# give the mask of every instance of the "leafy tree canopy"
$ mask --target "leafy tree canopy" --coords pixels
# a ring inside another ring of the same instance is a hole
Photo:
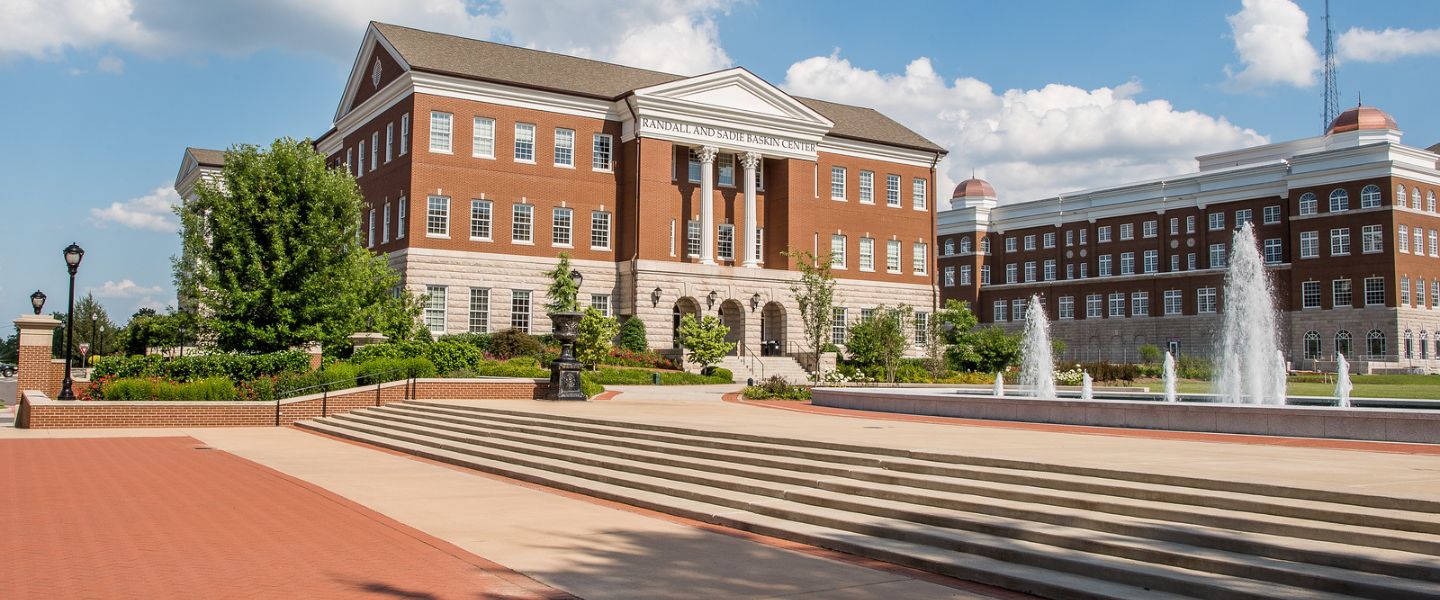
[[[694,315],[686,314],[682,319],[679,330],[682,345],[689,355],[689,361],[701,367],[703,371],[707,371],[722,360],[722,358],[735,348],[735,344],[726,342],[725,338],[730,330],[717,316],[709,315],[697,320]]]

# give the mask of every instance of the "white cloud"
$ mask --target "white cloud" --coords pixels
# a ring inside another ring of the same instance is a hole
[[[1175,109],[1167,100],[1137,101],[1142,85],[1132,82],[1090,90],[1053,83],[1039,89],[994,91],[988,83],[969,77],[947,82],[935,72],[929,58],[914,59],[901,74],[886,74],[858,68],[837,54],[800,60],[788,69],[784,87],[795,94],[872,107],[925,135],[952,152],[940,166],[941,197],[947,197],[954,182],[970,177],[972,170],[995,185],[1003,203],[1035,199],[1062,192],[1195,171],[1194,155],[1264,143],[1268,140],[1254,131],[1233,125],[1224,118]]]
[[[1307,39],[1308,15],[1291,0],[1244,0],[1242,10],[1227,17],[1231,27],[1236,52],[1244,67],[1236,73],[1229,65],[1225,69],[1231,87],[1238,90],[1248,90],[1275,85],[1307,87],[1315,84],[1317,72],[1322,68],[1321,57]]]
[[[112,54],[108,54],[99,60],[97,66],[98,70],[102,72],[117,75],[123,74],[125,65],[124,61],[120,58]]]
[[[89,290],[98,296],[106,298],[124,298],[143,297],[147,300],[151,296],[163,293],[165,288],[159,286],[145,287],[137,284],[131,279],[123,279],[119,281],[107,280],[98,288],[93,288]]]
[[[178,219],[173,212],[173,207],[181,202],[178,195],[170,184],[162,184],[149,194],[123,202],[113,202],[107,207],[90,209],[90,215],[93,222],[100,227],[113,223],[132,228],[166,232],[174,232],[178,230]]]
[[[390,0],[267,0],[198,2],[185,0],[0,0],[0,59],[17,57],[54,58],[69,50],[118,49],[163,57],[209,51],[243,56],[269,47],[322,55],[348,63],[369,20],[374,20],[483,39],[494,39],[531,47],[687,74],[729,67],[730,59],[720,46],[714,17],[727,6],[718,0],[644,0],[622,3],[570,0],[542,2],[503,0],[481,6],[467,0],[417,0],[409,3]]]
[[[1340,36],[1337,43],[1337,53],[1340,60],[1362,62],[1387,62],[1409,56],[1432,54],[1440,54],[1440,28],[1418,31],[1403,28],[1378,31],[1361,28],[1351,28]]]

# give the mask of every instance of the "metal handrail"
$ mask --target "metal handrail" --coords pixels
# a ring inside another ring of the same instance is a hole
[[[282,402],[305,394],[296,393],[321,387],[322,399],[322,417],[328,416],[328,393],[333,386],[345,382],[353,382],[357,384],[361,380],[410,370],[404,367],[395,369],[355,376],[351,378],[332,381],[277,392],[277,398],[275,402],[275,426],[281,426],[281,406]],[[381,388],[383,384],[402,380],[406,382],[405,392],[402,398],[407,401],[413,399],[413,394],[417,386],[416,378],[411,376],[406,378],[387,381],[382,379],[375,382],[375,406],[381,406]],[[360,387],[358,384],[349,387]]]
[[[745,351],[741,353],[740,357],[750,371],[752,375],[756,374],[755,364],[758,363],[759,367],[758,379],[762,381],[765,379],[764,368],[764,362],[756,357],[752,348],[746,343],[740,341],[739,345]]]

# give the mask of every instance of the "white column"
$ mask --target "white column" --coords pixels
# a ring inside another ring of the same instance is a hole
[[[714,162],[718,152],[718,148],[711,146],[703,146],[698,154],[702,166],[701,197],[701,238],[700,259],[702,264],[715,265],[715,243],[716,229],[714,221],[713,208],[714,176],[713,172]]]
[[[749,268],[758,268],[759,258],[756,253],[757,216],[756,197],[756,168],[760,165],[761,155],[755,152],[747,152],[741,157],[741,162],[744,167],[744,227],[743,266]]]

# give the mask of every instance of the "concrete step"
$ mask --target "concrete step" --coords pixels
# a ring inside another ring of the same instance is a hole
[[[817,482],[807,474],[776,469],[733,467],[731,461],[674,459],[663,447],[654,452],[611,448],[605,444],[558,440],[547,433],[519,433],[435,420],[394,410],[379,414],[356,414],[338,418],[382,428],[389,427],[415,434],[524,452],[528,444],[543,445],[553,458],[567,459],[567,453],[575,453],[592,466],[735,490],[852,512],[1042,543],[1061,547],[1293,585],[1312,585],[1317,582],[1348,593],[1377,598],[1427,597],[1413,594],[1435,584],[1359,574],[1357,570],[1385,573],[1390,566],[1401,573],[1424,577],[1435,573],[1414,563],[1427,557],[1397,553],[1379,557],[1348,553],[1338,547],[1327,553],[1310,550],[1309,554],[1322,554],[1324,560],[1303,564],[1263,556],[1253,550],[1263,543],[1246,536],[1225,536],[1223,532],[1210,532],[1210,537],[1230,542],[1237,550],[1191,545],[1154,536],[1140,521],[1131,523],[1131,534],[1104,533],[1044,522],[1029,511],[1017,511],[1017,519],[919,504],[907,491],[880,485],[879,494],[902,498],[893,500],[856,495],[831,481]],[[1287,548],[1282,544],[1279,550],[1295,556],[1306,554],[1305,548]]]
[[[1346,598],[1350,596],[1110,556],[1063,551],[1048,545],[973,532],[955,532],[944,528],[881,517],[856,518],[855,513],[709,485],[606,468],[576,452],[555,457],[535,453],[539,448],[513,451],[384,426],[334,418],[319,422],[304,422],[303,427],[451,463],[761,533],[924,568],[937,572],[1056,598],[1167,598],[1181,596],[1204,598]],[[1003,566],[1002,570],[987,574],[979,570]]]
[[[1134,517],[1087,508],[1073,508],[1004,497],[1005,486],[1058,496],[1090,493],[1063,489],[969,480],[944,473],[967,465],[894,456],[894,450],[866,454],[860,447],[818,448],[792,440],[739,443],[730,435],[678,427],[670,431],[606,422],[429,402],[400,404],[333,417],[305,427],[325,426],[401,443],[439,449],[740,511],[749,518],[758,516],[838,532],[799,540],[839,549],[837,540],[879,538],[1031,566],[1067,575],[1204,597],[1307,597],[1436,598],[1437,558],[1338,542],[1319,542],[1225,528]],[[860,554],[910,564],[922,555],[909,547],[907,558],[890,556],[872,548]],[[987,487],[989,496],[934,489],[942,484]],[[1097,495],[1096,501],[1164,505],[1154,500]],[[1321,530],[1356,526],[1322,523],[1308,525]],[[1232,516],[1265,523],[1266,514]],[[1118,482],[1136,488],[1154,488],[1157,484]],[[902,462],[920,473],[893,470]],[[939,470],[916,469],[922,463]]]

